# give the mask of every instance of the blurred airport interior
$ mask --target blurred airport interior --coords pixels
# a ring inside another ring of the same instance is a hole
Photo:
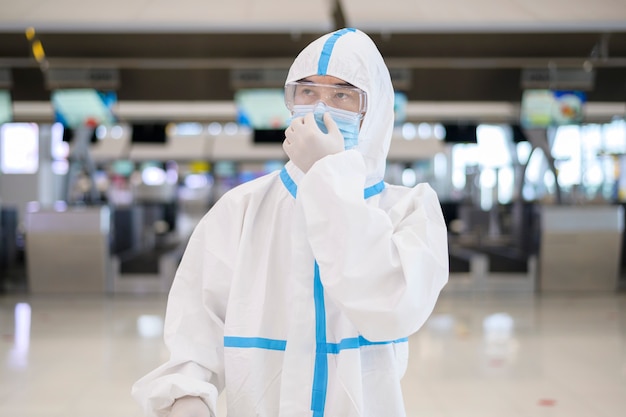
[[[624,206],[626,198],[626,11],[622,5],[605,0],[589,10],[562,0],[513,2],[495,7],[479,1],[470,12],[464,3],[454,0],[419,6],[405,0],[393,0],[387,8],[373,2],[326,0],[302,15],[290,13],[292,5],[275,0],[270,8],[260,0],[244,2],[238,1],[216,7],[196,0],[183,0],[176,15],[163,2],[114,2],[91,9],[62,0],[54,5],[0,3],[0,255],[0,291],[133,293],[166,292],[190,231],[204,212],[228,189],[281,167],[286,159],[280,145],[289,116],[284,104],[282,86],[292,58],[312,39],[335,28],[354,26],[370,34],[385,58],[394,84],[396,125],[389,153],[386,181],[395,184],[429,183],[438,193],[450,231],[451,291],[504,286],[523,291],[618,291],[625,287]],[[82,270],[94,271],[89,279],[75,277]]]
[[[280,168],[286,159],[280,145],[289,115],[284,105],[282,87],[289,65],[301,48],[321,33],[351,24],[371,34],[387,61],[396,93],[395,108],[396,124],[388,160],[386,181],[395,184],[429,183],[439,195],[450,231],[451,291],[504,285],[525,291],[617,291],[625,285],[624,206],[626,199],[626,10],[610,0],[602,0],[591,12],[554,0],[550,9],[537,0],[495,8],[479,2],[471,13],[455,0],[419,8],[405,0],[396,0],[384,12],[374,2],[323,0],[314,10],[294,17],[280,0],[268,9],[258,0],[248,2],[254,14],[242,13],[241,2],[221,6],[219,13],[203,2],[185,0],[176,16],[161,2],[114,2],[91,12],[63,3],[17,7],[4,1],[0,18],[0,263],[2,292],[166,292],[186,241],[197,220],[228,188]],[[89,280],[75,278],[83,269],[95,272]]]
[[[70,127],[57,123],[9,122],[1,125],[0,180],[2,203],[2,288],[3,292],[58,293],[166,293],[188,238],[198,220],[224,192],[241,183],[281,168],[286,160],[281,146],[282,128],[264,129],[233,121],[204,123],[195,122],[82,124]],[[438,193],[449,230],[451,279],[448,289],[460,291],[501,287],[530,292],[555,291],[618,291],[625,287],[624,224],[626,193],[626,121],[618,116],[604,123],[571,123],[541,128],[502,123],[458,124],[402,121],[395,129],[389,154],[386,182],[410,186],[427,181]]]
[[[162,1],[56,2],[0,2],[0,332],[6,361],[0,381],[0,413],[20,417],[61,415],[117,417],[139,416],[127,395],[133,381],[163,360],[161,329],[166,297],[187,242],[197,222],[227,190],[281,168],[287,160],[281,145],[290,115],[284,106],[283,83],[292,60],[309,41],[330,30],[352,25],[370,34],[388,63],[395,90],[395,123],[384,181],[409,186],[427,182],[438,193],[449,233],[450,280],[430,321],[412,338],[411,366],[404,383],[408,415],[617,417],[626,407],[626,231],[626,3],[617,1],[514,0],[507,2],[445,0],[440,2],[323,0],[299,14],[290,0],[236,0],[223,3],[183,0],[174,5]],[[72,375],[49,391],[64,365]],[[98,377],[83,372],[91,360]],[[29,405],[27,394],[43,399]]]

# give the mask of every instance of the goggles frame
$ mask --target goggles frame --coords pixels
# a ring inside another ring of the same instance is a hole
[[[324,102],[327,106],[339,109],[345,110],[364,115],[367,109],[367,93],[361,89],[351,85],[321,84],[305,81],[294,81],[285,84],[285,106],[293,113],[294,105],[313,105],[320,101]]]

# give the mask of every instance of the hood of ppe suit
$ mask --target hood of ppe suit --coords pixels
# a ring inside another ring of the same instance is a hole
[[[387,155],[391,139],[394,119],[394,93],[389,72],[382,56],[373,41],[363,32],[353,29],[342,29],[342,30],[325,35],[308,45],[295,59],[289,71],[286,82],[296,81],[314,75],[327,75],[339,78],[367,92],[367,108],[359,134],[359,143],[356,149],[362,154],[365,161],[367,173],[366,186],[379,182],[384,176]]]

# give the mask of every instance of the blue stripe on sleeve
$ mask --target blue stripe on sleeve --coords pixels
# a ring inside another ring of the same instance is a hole
[[[364,190],[364,198],[366,199],[382,192],[385,187],[385,185],[384,181],[380,181],[380,182],[369,187],[365,189]]]
[[[297,185],[289,175],[285,167],[283,167],[280,173],[280,177],[284,185],[291,195],[295,198],[296,198],[297,192]]]

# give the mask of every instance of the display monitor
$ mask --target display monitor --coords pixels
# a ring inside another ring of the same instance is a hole
[[[73,141],[74,135],[74,129],[67,127],[63,126],[62,122],[57,124],[61,126],[62,126],[62,141],[69,143]]]
[[[11,122],[13,118],[13,114],[11,98],[9,91],[4,90],[0,90],[0,124]]]
[[[0,171],[4,174],[33,174],[37,172],[39,167],[39,130],[37,124],[33,123],[6,123],[0,126]]]
[[[87,88],[83,89],[64,89],[54,90],[51,96],[51,100],[55,115],[55,118],[65,126],[74,129],[89,123],[93,125],[114,123],[116,119],[113,113],[113,106],[116,101],[116,94],[113,92],[101,92],[94,89]]]
[[[285,129],[255,129],[253,132],[253,142],[256,144],[282,144],[285,138]]]
[[[580,91],[557,91],[545,89],[540,89],[536,90],[525,90],[522,97],[520,112],[520,122],[523,127],[528,128],[545,128],[551,126],[557,126],[575,124],[579,124],[583,121],[584,115],[584,106],[586,99],[585,93]]]
[[[64,126],[60,123],[62,127],[63,131],[62,132],[62,141],[69,143],[73,143],[75,135],[76,134],[76,130],[72,128]],[[98,140],[96,133],[96,129],[93,129],[92,133],[91,131],[89,142],[92,144],[97,142]]]
[[[465,124],[444,124],[445,134],[444,141],[448,143],[477,143],[477,124],[472,124],[467,123]]]
[[[239,125],[249,126],[253,129],[285,129],[291,116],[290,112],[285,106],[283,89],[257,88],[259,89],[241,89],[235,93],[235,103],[237,110]]]
[[[394,122],[395,126],[399,126],[406,122],[406,113],[407,109],[408,99],[406,94],[402,92],[395,92],[394,97]]]
[[[514,143],[516,143],[528,141],[528,139],[525,133],[522,128],[519,124],[513,124],[512,126],[511,124],[512,134],[512,139]]]
[[[131,142],[135,144],[140,143],[153,143],[162,144],[167,142],[167,123],[136,123],[131,125]]]

